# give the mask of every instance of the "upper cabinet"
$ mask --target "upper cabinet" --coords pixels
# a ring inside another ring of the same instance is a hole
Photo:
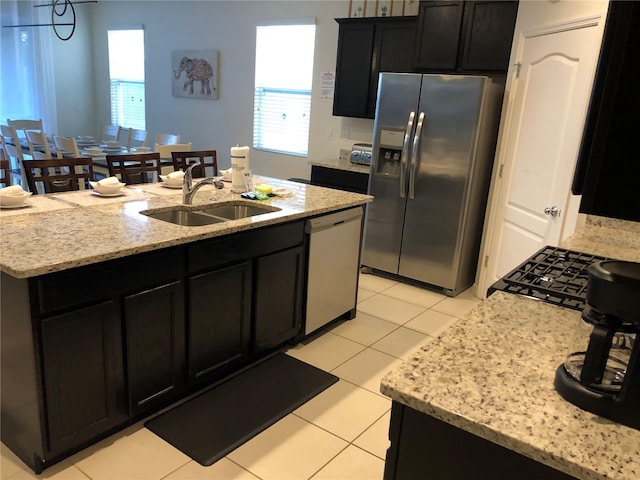
[[[359,18],[337,19],[339,30],[333,114],[339,116],[374,118],[379,73],[392,71],[411,72],[413,68],[416,17],[381,17],[377,18]]]
[[[453,72],[506,72],[508,65],[518,6],[518,1],[496,0],[446,1],[421,1],[418,19],[418,34],[416,40],[415,68],[419,71],[428,72],[434,71]]]
[[[640,109],[640,92],[637,83],[640,72],[640,2],[610,2],[596,75],[572,189],[573,194],[582,194],[580,212],[590,214],[640,222],[640,192],[638,180],[640,176],[640,159],[638,155],[637,120]]]
[[[441,1],[421,1],[418,16],[335,19],[339,24],[339,30],[333,111],[336,116],[375,118],[378,78],[379,72],[435,73],[503,73],[507,71],[518,5],[517,1],[485,0],[463,1],[445,0]]]

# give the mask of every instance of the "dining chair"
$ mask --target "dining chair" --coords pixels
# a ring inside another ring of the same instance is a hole
[[[25,132],[28,144],[30,155],[33,159],[48,159],[53,158],[47,136],[43,131],[31,130],[26,130]]]
[[[201,150],[199,151],[174,151],[171,153],[174,171],[182,170],[186,170],[191,162],[190,160],[198,161],[201,165],[195,167],[192,171],[193,177],[205,177],[209,167],[211,170],[211,176],[218,176],[217,155],[216,150]]]
[[[181,140],[181,135],[165,133],[157,133],[155,139],[155,145],[162,145],[179,144]]]
[[[10,163],[8,159],[0,159],[0,185],[3,185],[5,187],[12,185],[11,176],[11,172]]]
[[[161,171],[160,155],[156,152],[150,153],[127,154],[115,155],[106,155],[107,166],[109,172],[109,176],[119,176],[122,182],[128,184],[152,183],[157,182]]]
[[[131,128],[129,131],[129,135],[127,145],[126,145],[128,149],[141,146],[147,146],[148,132],[144,130]]]
[[[166,145],[163,145],[156,143],[154,147],[154,151],[160,154],[161,159],[172,159],[172,152],[192,151],[192,142],[187,143],[178,143]]]
[[[14,128],[18,134],[18,138],[26,140],[26,131],[33,130],[42,132],[44,131],[42,119],[35,120],[23,119],[18,119],[14,120],[10,119],[7,119],[7,125]]]
[[[15,130],[11,127],[1,125],[0,144],[4,153],[5,159],[9,161],[10,167],[14,182],[21,185],[24,185],[26,178],[24,172],[23,163],[24,159],[22,147],[20,145],[16,146],[13,142],[15,138]]]
[[[75,138],[69,137],[54,136],[53,138],[55,147],[56,148],[57,158],[63,158],[64,156],[76,158],[83,156],[80,152]]]
[[[54,193],[58,192],[89,189],[88,182],[94,180],[94,176],[92,159],[88,157],[82,157],[80,158],[46,159],[44,160],[24,160],[23,163],[29,189],[32,193]]]
[[[101,130],[101,135],[100,137],[101,141],[114,140],[120,142],[120,144],[126,144],[128,141],[129,133],[129,129],[120,126],[109,124],[110,125],[103,126]]]

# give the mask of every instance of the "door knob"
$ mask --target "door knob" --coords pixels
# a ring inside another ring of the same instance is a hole
[[[544,210],[544,214],[547,215],[554,217],[556,217],[559,215],[560,211],[558,207],[554,205],[555,206],[547,207]]]

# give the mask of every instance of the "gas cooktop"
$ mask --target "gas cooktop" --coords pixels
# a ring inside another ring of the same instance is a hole
[[[489,288],[488,294],[499,291],[521,295],[560,306],[580,311],[584,308],[588,278],[587,267],[595,262],[608,259],[603,257],[546,245],[540,250]]]

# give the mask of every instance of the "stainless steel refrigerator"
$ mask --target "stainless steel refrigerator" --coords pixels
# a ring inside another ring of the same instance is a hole
[[[381,73],[380,77],[373,137],[373,156],[368,192],[376,198],[367,207],[362,265],[373,270],[431,285],[453,297],[474,283],[486,203],[495,149],[503,89],[487,77],[475,76]]]

